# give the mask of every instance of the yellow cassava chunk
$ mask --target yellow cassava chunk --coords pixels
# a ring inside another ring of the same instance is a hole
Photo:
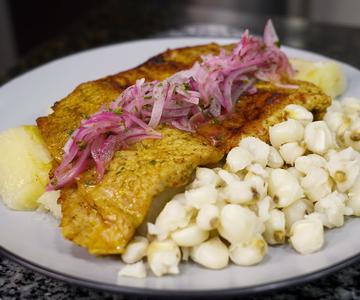
[[[296,71],[295,78],[296,79],[310,82],[318,86],[327,94],[333,98],[340,95],[345,91],[346,87],[346,79],[341,67],[341,65],[333,61],[327,61],[317,62],[300,59],[290,59],[291,64]]]
[[[45,188],[48,183],[48,176],[51,166],[51,157],[48,151],[37,127],[35,126],[21,126],[16,128],[12,128],[0,133],[0,197],[9,208],[17,210],[31,210],[36,209],[38,205],[37,200],[44,192]]]

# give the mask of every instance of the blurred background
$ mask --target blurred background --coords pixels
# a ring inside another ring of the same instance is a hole
[[[360,60],[354,61],[354,56],[346,55],[344,49],[360,49],[360,0],[354,0],[243,0],[132,0],[110,0],[42,1],[0,0],[0,79],[5,80],[33,67],[59,57],[86,49],[113,43],[137,39],[168,36],[195,36],[238,37],[244,28],[249,28],[252,32],[260,34],[267,18],[273,18],[275,25],[284,44],[318,52],[359,66]]]

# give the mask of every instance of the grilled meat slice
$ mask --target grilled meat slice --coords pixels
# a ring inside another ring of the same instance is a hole
[[[92,168],[83,174],[74,186],[61,190],[61,202],[63,215],[61,226],[63,235],[77,244],[87,248],[89,252],[96,254],[109,254],[122,253],[137,228],[145,218],[154,197],[165,189],[185,185],[191,178],[191,174],[197,166],[218,162],[231,147],[235,146],[242,137],[252,135],[268,141],[268,127],[283,120],[283,110],[286,105],[291,103],[303,105],[316,114],[323,112],[330,103],[330,98],[314,85],[302,82],[291,82],[298,85],[298,89],[283,89],[264,82],[259,84],[257,93],[242,96],[232,113],[223,122],[209,122],[201,126],[195,135],[166,127],[158,128],[164,137],[159,140],[145,140],[136,144],[129,149],[118,151],[107,167],[103,180],[95,185],[96,169]],[[134,69],[95,81],[82,84],[71,94],[54,105],[54,114],[37,119],[39,127],[52,155],[60,162],[63,154],[62,149],[69,136],[68,132],[78,127],[84,116],[94,113],[103,105],[115,99],[120,92],[140,78],[144,77],[148,80],[163,79],[180,70],[190,68],[200,55],[219,52],[220,46],[214,44],[166,51]]]

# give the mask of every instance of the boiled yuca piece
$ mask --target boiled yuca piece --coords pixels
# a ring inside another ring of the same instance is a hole
[[[333,61],[327,61],[317,62],[300,59],[291,59],[290,61],[296,72],[295,79],[306,81],[310,82],[318,86],[327,94],[333,98],[340,95],[345,91],[346,87],[346,79],[341,67],[341,65]]]
[[[48,176],[51,166],[51,157],[42,139],[39,131],[36,126],[20,126],[20,127],[9,129],[0,134],[0,197],[9,208],[17,210],[31,210],[36,209],[38,205],[37,200],[44,192],[45,188],[48,183]]]

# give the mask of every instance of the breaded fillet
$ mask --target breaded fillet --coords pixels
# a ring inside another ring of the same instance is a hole
[[[199,165],[205,165],[211,163],[215,163],[221,159],[223,153],[212,146],[206,139],[175,129],[165,127],[159,130],[164,136],[159,140],[145,140],[134,145],[131,150],[118,151],[108,166],[104,177],[100,183],[93,185],[96,177],[94,170],[90,170],[82,176],[76,187],[69,189],[64,189],[61,196],[63,217],[61,225],[63,235],[67,238],[82,246],[87,247],[91,253],[104,254],[121,253],[138,226],[142,223],[150,207],[153,198],[167,188],[179,187],[188,183],[194,169]]]
[[[252,135],[268,141],[268,128],[284,119],[283,110],[289,103],[300,104],[317,114],[323,112],[330,103],[330,98],[314,85],[303,82],[291,82],[298,85],[298,89],[284,89],[265,83],[258,84],[258,93],[241,96],[233,112],[222,122],[209,122],[198,129],[197,134],[193,134],[166,127],[157,128],[164,136],[159,140],[145,140],[136,144],[130,149],[118,151],[107,167],[103,180],[95,185],[96,174],[93,168],[84,173],[73,187],[61,190],[62,219],[61,226],[63,235],[77,244],[87,248],[89,252],[96,254],[109,254],[122,253],[126,245],[146,216],[154,196],[168,188],[181,186],[189,182],[192,173],[197,166],[218,162],[229,149],[236,145],[242,137]],[[97,111],[104,103],[108,103],[115,99],[122,90],[131,85],[138,79],[144,77],[148,80],[163,79],[180,70],[188,68],[204,54],[219,52],[220,46],[213,44],[202,46],[170,50],[153,58],[136,68],[92,82],[85,83],[76,88],[71,94],[54,105],[54,113],[47,117],[38,118],[37,122],[50,151],[57,161],[61,162],[63,146],[69,136],[68,132],[79,126],[80,122],[84,117]]]

